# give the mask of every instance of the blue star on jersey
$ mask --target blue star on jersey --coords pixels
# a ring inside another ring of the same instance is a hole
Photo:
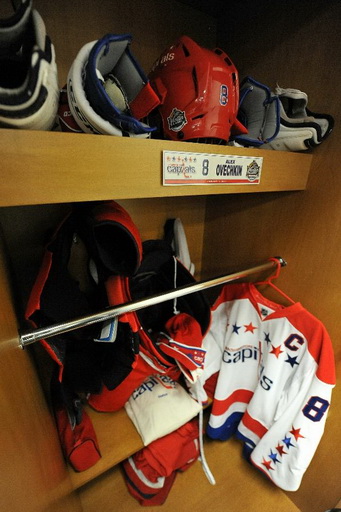
[[[268,344],[271,343],[270,334],[265,332],[264,333],[264,342],[265,340]]]
[[[242,326],[237,326],[236,322],[235,325],[234,323],[232,327],[233,329],[233,333],[239,334],[239,330],[241,327]]]
[[[297,363],[297,358],[298,356],[291,357],[288,353],[287,356],[289,358],[284,361],[285,362],[290,364],[292,368],[296,365],[299,365],[298,361]]]
[[[272,458],[272,460],[275,464],[280,463],[282,462],[278,459],[278,458],[277,454],[272,451],[272,448],[270,451],[270,454],[268,455],[271,460]]]
[[[286,446],[288,450],[290,447],[294,447],[294,446],[291,442],[292,438],[290,437],[285,436],[284,439],[282,439],[283,442]]]

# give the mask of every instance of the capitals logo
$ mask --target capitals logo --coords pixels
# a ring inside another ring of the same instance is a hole
[[[257,180],[258,178],[259,180],[260,172],[260,167],[254,159],[247,167],[246,176],[248,180],[252,182]]]
[[[178,109],[174,107],[171,113],[167,119],[169,129],[176,132],[180,131],[187,123],[185,112]]]
[[[135,390],[131,396],[135,400],[145,392],[150,392],[155,391],[158,393],[160,387],[166,389],[170,390],[175,389],[177,385],[176,382],[169,377],[165,375],[154,375],[144,381],[144,383]]]

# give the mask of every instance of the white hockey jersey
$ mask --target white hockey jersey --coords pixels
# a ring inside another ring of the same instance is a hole
[[[212,325],[203,342],[203,348],[207,349],[204,374],[205,381],[214,374],[218,375],[210,417],[206,433],[213,439],[228,440],[233,434],[244,442],[244,455],[278,486],[285,490],[294,491],[299,488],[303,475],[315,452],[323,432],[332,392],[335,382],[335,365],[332,345],[324,325],[299,303],[284,307],[263,297],[252,283],[225,285],[212,309]]]

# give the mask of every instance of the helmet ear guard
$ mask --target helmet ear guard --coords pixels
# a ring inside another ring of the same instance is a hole
[[[149,76],[152,86],[158,94],[160,100],[160,104],[157,109],[161,117],[163,134],[166,139],[177,140],[226,144],[229,139],[231,130],[236,121],[239,99],[239,86],[238,73],[230,58],[221,49],[209,50],[201,47],[190,38],[183,35],[178,41],[167,49],[155,63]]]

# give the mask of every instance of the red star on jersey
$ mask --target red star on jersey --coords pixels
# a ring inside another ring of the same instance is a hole
[[[272,344],[272,351],[271,349],[270,354],[274,354],[276,357],[277,359],[281,353],[283,353],[282,349],[281,351],[281,347],[280,345],[276,347],[275,348]]]
[[[287,452],[285,452],[284,447],[283,445],[278,444],[276,447],[276,449],[281,456],[285,454],[287,454]]]
[[[292,425],[292,430],[290,432],[295,438],[296,442],[299,438],[303,438],[306,436],[301,435],[300,432],[301,429],[300,428],[296,429],[295,430],[293,426]]]
[[[245,325],[244,323],[245,331],[246,332],[250,332],[254,333],[254,330],[258,328],[254,326],[253,327],[252,322],[249,323],[251,324]]]
[[[273,468],[271,466],[271,461],[269,460],[265,460],[263,456],[262,466],[263,465],[264,465],[268,471],[273,470]]]

